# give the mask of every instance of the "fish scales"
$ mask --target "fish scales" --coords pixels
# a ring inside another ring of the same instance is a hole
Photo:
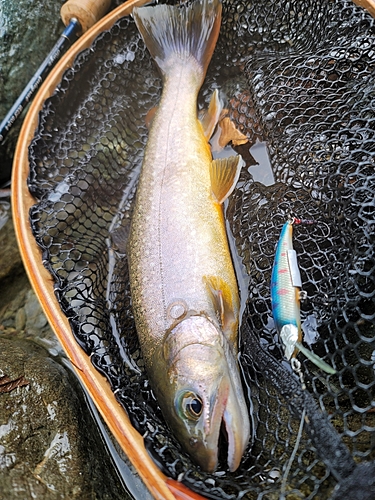
[[[209,133],[197,118],[197,97],[216,43],[221,19],[221,3],[217,0],[206,0],[174,7],[162,5],[134,9],[133,14],[138,28],[163,77],[162,97],[151,123],[137,192],[130,233],[128,253],[131,293],[137,332],[150,381],[164,416],[175,435],[185,449],[204,470],[214,471],[218,464],[219,435],[224,424],[227,436],[227,463],[231,471],[237,469],[250,437],[250,424],[237,361],[237,335],[239,315],[239,293],[226,233],[222,203],[235,187],[241,164],[240,157],[213,161],[207,137]],[[219,115],[218,96],[214,94],[212,101],[212,118]],[[211,129],[213,120],[207,120],[205,127]]]
[[[210,176],[211,153],[196,114],[197,91],[190,83],[192,69],[179,66],[165,82],[163,96],[150,135],[144,161],[144,167],[137,194],[137,202],[140,208],[136,211],[133,221],[132,242],[133,252],[139,252],[134,270],[137,277],[137,288],[141,294],[139,304],[147,320],[149,333],[156,342],[163,340],[166,330],[172,326],[174,320],[167,315],[167,307],[178,299],[184,299],[189,310],[204,311],[212,316],[215,312],[202,276],[211,275],[219,276],[231,286],[233,303],[237,314],[239,306],[237,285],[227,241],[222,207],[213,200]],[[177,111],[169,112],[175,102],[181,103]],[[138,291],[133,294],[137,301]],[[184,87],[179,83],[185,81]]]

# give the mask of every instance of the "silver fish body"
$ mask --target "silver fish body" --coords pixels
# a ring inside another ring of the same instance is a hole
[[[131,291],[137,330],[148,374],[164,416],[177,438],[188,452],[205,470],[212,471],[217,467],[219,434],[224,423],[228,437],[228,464],[231,471],[237,468],[249,439],[250,425],[237,362],[237,338],[239,307],[238,289],[228,244],[221,201],[230,194],[238,177],[240,165],[239,158],[214,162],[201,124],[197,118],[197,96],[216,42],[220,23],[221,5],[216,0],[180,7],[160,6],[135,9],[134,16],[138,27],[163,76],[162,97],[151,126],[136,197],[128,249]]]

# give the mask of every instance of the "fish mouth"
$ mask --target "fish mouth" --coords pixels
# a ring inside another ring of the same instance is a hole
[[[207,449],[210,450],[210,456],[205,468],[209,472],[213,472],[216,468],[220,459],[226,462],[230,471],[234,472],[239,466],[249,440],[250,430],[249,419],[246,404],[243,408],[237,398],[239,391],[234,391],[231,382],[229,382],[221,386],[212,415],[212,425],[210,434],[207,438]]]
[[[242,432],[240,422],[234,423],[230,412],[227,408],[224,412],[222,422],[222,433],[225,436],[227,445],[227,464],[230,471],[234,472],[239,466],[248,442],[249,436],[248,431]]]

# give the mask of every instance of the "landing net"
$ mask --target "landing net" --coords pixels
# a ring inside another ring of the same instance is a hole
[[[231,118],[250,141],[235,148],[246,160],[239,183],[225,210],[245,305],[241,335],[241,364],[256,435],[236,473],[227,473],[224,459],[215,474],[202,473],[185,455],[166,427],[144,370],[132,314],[125,245],[144,148],[147,138],[146,113],[158,103],[162,84],[131,18],[123,18],[96,39],[91,48],[80,53],[41,112],[39,126],[29,151],[30,166],[29,187],[37,202],[31,211],[32,230],[43,251],[43,261],[54,277],[57,298],[72,327],[76,339],[96,367],[108,379],[117,398],[145,440],[146,447],[165,473],[209,498],[236,499],[329,499],[336,484],[351,472],[355,464],[375,460],[375,273],[374,251],[375,243],[375,44],[374,21],[368,13],[348,0],[224,1],[221,34],[199,100],[200,109],[206,107],[214,88],[219,88]],[[314,225],[294,228],[294,242],[307,299],[301,304],[305,345],[336,369],[337,375],[327,375],[299,353],[306,390],[300,394],[300,383],[285,358],[273,324],[270,301],[270,278],[276,246],[282,225],[291,215],[316,220]],[[328,428],[324,447],[306,418],[309,403],[314,405],[323,430]],[[336,464],[330,453],[340,442],[348,453],[347,466]],[[281,370],[279,379],[273,377],[269,367]]]

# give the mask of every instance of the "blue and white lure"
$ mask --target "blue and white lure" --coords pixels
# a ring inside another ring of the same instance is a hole
[[[285,357],[289,360],[297,355],[298,349],[317,366],[328,373],[333,374],[337,372],[320,358],[301,344],[302,336],[300,310],[300,300],[306,297],[306,293],[301,290],[302,286],[302,282],[297,260],[297,254],[293,247],[293,225],[300,224],[311,224],[315,221],[298,219],[294,218],[284,224],[277,246],[276,253],[271,278],[271,296],[272,310],[275,326],[283,343]]]

